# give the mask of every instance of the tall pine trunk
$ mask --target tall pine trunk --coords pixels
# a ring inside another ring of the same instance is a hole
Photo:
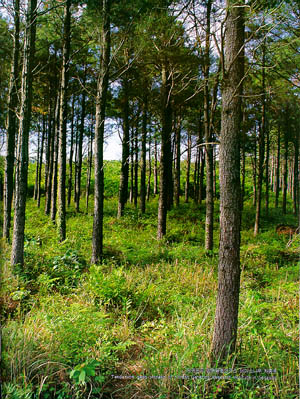
[[[204,89],[204,120],[205,138],[206,146],[205,144],[206,158],[206,208],[205,231],[205,250],[213,250],[213,224],[214,202],[214,189],[213,185],[214,179],[214,170],[213,147],[211,143],[212,139],[211,130],[211,124],[210,122],[211,116],[209,112],[210,106],[210,101],[209,86],[208,82],[210,70],[210,26],[211,4],[211,0],[208,0],[206,8],[206,23],[205,58],[205,64],[203,69],[205,82]]]
[[[69,164],[69,168],[68,185],[68,189],[67,206],[69,207],[71,203],[72,187],[73,164],[73,160],[74,134],[74,112],[75,100],[75,96],[73,95],[72,101],[72,105],[71,124],[71,140],[70,145]]]
[[[123,81],[124,97],[123,120],[123,127],[122,150],[122,159],[120,179],[119,190],[118,213],[118,219],[123,215],[124,208],[128,198],[128,188],[129,166],[129,110],[128,87],[128,83],[125,77]],[[133,145],[133,139],[132,142]]]
[[[162,85],[161,89],[162,113],[161,149],[160,166],[159,198],[158,209],[158,221],[157,238],[161,240],[166,233],[166,225],[169,195],[170,191],[169,185],[171,184],[170,177],[170,165],[172,165],[172,161],[170,157],[172,121],[172,112],[170,100],[171,81],[168,70],[166,65],[162,65]]]
[[[237,336],[240,278],[240,144],[241,106],[242,84],[244,73],[244,1],[227,0],[227,11],[225,45],[225,60],[223,80],[221,126],[220,149],[220,230],[218,277],[218,289],[211,357],[214,361],[223,359],[234,350]]]
[[[100,67],[97,84],[96,109],[95,140],[95,179],[94,202],[94,216],[93,225],[92,248],[92,254],[91,263],[97,263],[103,260],[103,213],[104,191],[103,151],[105,114],[106,108],[106,102],[108,87],[110,56],[110,0],[103,0],[102,9],[101,44],[101,50]]]
[[[21,95],[21,101],[19,121],[18,147],[17,154],[16,180],[15,193],[15,200],[13,236],[11,258],[11,264],[14,265],[18,264],[23,265],[24,261],[24,240],[25,218],[27,186],[28,166],[29,158],[28,151],[29,135],[31,119],[32,87],[32,75],[35,47],[37,4],[37,0],[29,0],[26,15],[26,23],[24,41],[24,50],[22,76]]]
[[[12,63],[10,77],[10,83],[8,97],[8,111],[7,124],[6,149],[4,183],[4,197],[3,206],[4,210],[3,225],[3,236],[8,242],[10,237],[11,211],[13,192],[13,182],[14,162],[15,140],[17,129],[17,118],[18,88],[19,58],[20,46],[19,42],[20,24],[19,12],[20,10],[20,0],[14,0],[14,34],[13,38],[14,42],[13,47]]]
[[[76,200],[75,202],[76,212],[80,212],[80,204],[81,188],[81,184],[82,162],[82,150],[83,142],[84,128],[86,101],[86,97],[84,92],[82,95],[81,114],[80,129],[79,133],[78,152],[78,166],[76,172],[77,172],[75,177],[76,181]],[[85,78],[84,76],[84,80],[83,84],[85,84]]]
[[[147,127],[147,97],[146,95],[144,96],[143,107],[142,126],[141,159],[141,171],[140,192],[140,209],[142,214],[145,213],[146,207],[146,149]]]
[[[60,243],[66,239],[66,140],[67,118],[67,100],[69,59],[71,32],[71,14],[70,10],[71,4],[71,0],[66,0],[64,8],[63,56],[62,70],[61,75],[60,104],[59,133],[59,165],[58,188],[58,218],[57,222]]]

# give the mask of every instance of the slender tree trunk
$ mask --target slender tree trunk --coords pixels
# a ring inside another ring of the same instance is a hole
[[[86,213],[88,214],[89,197],[90,193],[90,187],[92,168],[93,150],[93,138],[92,136],[93,122],[91,126],[90,139],[90,143],[88,158],[87,178],[86,183]]]
[[[8,97],[8,110],[7,125],[6,148],[4,184],[3,211],[4,209],[3,228],[3,236],[8,242],[10,238],[11,211],[13,192],[14,157],[15,145],[15,138],[17,130],[17,112],[16,114],[18,99],[18,88],[19,60],[20,46],[19,42],[20,22],[19,14],[20,8],[20,0],[14,0],[14,34],[13,38],[14,42],[11,71],[10,76],[10,83]]]
[[[214,179],[213,175],[214,171],[213,150],[213,144],[207,144],[212,142],[212,138],[210,126],[210,115],[209,111],[210,107],[210,98],[208,80],[209,78],[210,68],[210,19],[212,1],[208,0],[206,7],[206,33],[205,56],[205,64],[203,69],[205,82],[204,89],[204,119],[205,141],[207,143],[205,147],[206,155],[206,209],[205,232],[205,250],[213,250],[213,225],[214,203],[214,190],[213,183]]]
[[[162,85],[161,89],[162,109],[162,120],[161,143],[160,173],[159,192],[158,217],[158,223],[157,238],[161,240],[166,233],[166,224],[168,204],[168,200],[170,180],[170,164],[172,164],[170,157],[171,136],[172,124],[172,112],[170,100],[171,83],[168,71],[166,65],[163,65],[162,70]]]
[[[188,203],[189,201],[190,180],[190,174],[191,156],[191,135],[189,131],[188,133],[188,141],[187,146],[188,144],[187,159],[187,168],[186,173],[185,192],[185,203]]]
[[[26,17],[26,24],[24,40],[24,51],[22,77],[21,94],[21,101],[19,121],[18,147],[17,158],[15,195],[14,212],[14,219],[13,236],[11,258],[11,264],[15,265],[19,264],[23,266],[24,260],[24,239],[25,217],[27,186],[28,166],[29,159],[28,154],[28,147],[31,118],[32,88],[32,74],[35,48],[37,0],[29,0],[28,3]]]
[[[66,140],[67,118],[67,100],[69,59],[71,34],[71,14],[70,10],[71,4],[71,0],[66,0],[66,3],[64,7],[64,21],[63,44],[63,59],[61,77],[60,104],[59,131],[59,157],[58,196],[58,225],[59,241],[61,242],[66,239]]]
[[[76,199],[75,204],[76,208],[76,212],[80,212],[80,204],[81,188],[81,184],[82,162],[82,149],[83,143],[84,127],[85,115],[86,111],[85,110],[86,98],[85,93],[82,94],[81,115],[80,128],[79,133],[78,154],[78,164],[76,176]],[[85,76],[84,78],[84,85],[85,83]]]
[[[147,201],[149,201],[150,197],[151,185],[152,167],[151,150],[151,135],[149,138],[149,151],[148,149],[149,157],[149,166],[148,175],[147,192]]]
[[[72,102],[72,106],[71,125],[71,137],[70,148],[69,163],[69,167],[68,186],[68,192],[67,205],[69,208],[71,201],[72,190],[72,186],[73,160],[73,152],[74,132],[74,109],[75,101],[75,97],[73,94]]]
[[[130,159],[130,181],[129,200],[131,204],[133,202],[134,192],[134,138],[133,127],[131,130],[131,135],[129,147]]]
[[[266,170],[266,184],[265,203],[266,213],[266,217],[268,217],[269,213],[269,187],[270,183],[269,168],[270,148],[270,138],[269,129],[267,125],[266,128],[266,160],[265,164]]]
[[[41,188],[41,178],[42,172],[43,158],[43,154],[44,142],[46,130],[46,124],[45,117],[43,114],[42,125],[42,132],[41,147],[39,163],[38,185],[37,188],[37,203],[38,209],[40,206]]]
[[[155,138],[154,143],[154,194],[155,196],[158,192],[158,164],[157,147],[157,141]]]
[[[140,192],[140,209],[142,214],[144,214],[146,209],[146,149],[147,127],[147,95],[144,96],[143,105],[142,127],[142,132],[141,153],[141,171]],[[148,160],[151,162],[151,159]]]
[[[126,79],[123,80],[124,96],[123,123],[123,129],[122,152],[122,160],[120,180],[119,190],[118,213],[118,219],[123,215],[124,208],[127,201],[128,195],[128,189],[129,161],[129,110],[128,87],[128,83]]]
[[[253,206],[256,207],[257,197],[257,142],[256,131],[256,127],[254,133],[255,134],[254,139],[254,155],[252,164],[253,166]]]
[[[240,150],[241,101],[242,87],[244,72],[244,53],[243,49],[244,41],[244,2],[233,0],[227,0],[227,12],[225,46],[225,60],[223,80],[221,124],[220,152],[220,234],[218,277],[218,291],[212,347],[212,358],[213,362],[224,359],[228,353],[234,352],[237,334],[239,298],[240,281]]]
[[[288,143],[289,125],[290,127],[289,116],[288,114],[289,110],[287,106],[286,113],[286,121],[284,135],[284,147],[285,153],[284,151],[283,178],[283,197],[282,208],[283,214],[287,214],[287,190],[288,170],[288,155],[289,151],[288,147],[289,141]]]
[[[293,190],[293,212],[296,217],[299,211],[299,160],[299,139],[298,130],[295,135],[294,142],[294,152],[295,150],[294,159],[294,169]]]
[[[91,263],[97,263],[103,260],[103,213],[104,191],[103,151],[104,132],[104,128],[106,104],[106,100],[108,87],[110,56],[110,0],[103,0],[102,11],[102,22],[101,55],[101,61],[97,85],[96,110],[95,139],[95,180],[94,203],[93,238],[92,236],[92,254]]]
[[[266,106],[265,83],[265,60],[266,44],[264,39],[263,49],[262,70],[262,114],[261,125],[259,131],[259,151],[258,174],[258,185],[257,190],[256,209],[256,213],[254,229],[254,237],[259,233],[260,222],[261,216],[261,206],[262,194],[264,161],[265,155],[265,147],[266,125]]]
[[[57,208],[57,183],[58,171],[58,167],[59,133],[59,118],[60,98],[58,95],[56,106],[55,114],[54,133],[54,142],[53,165],[52,185],[51,190],[51,211],[50,216],[52,221],[55,223]]]
[[[55,111],[53,116],[53,111],[51,108],[49,116],[48,129],[48,138],[49,158],[48,165],[47,170],[48,168],[47,177],[46,191],[45,210],[45,214],[48,215],[50,214],[51,206],[51,198],[53,178],[54,167],[55,137]],[[56,109],[56,107],[53,108]]]
[[[78,191],[77,185],[77,181],[76,177],[78,174],[78,169],[79,147],[79,116],[78,114],[76,119],[76,123],[75,144],[75,150],[74,169],[74,195],[73,199],[75,204],[76,204],[77,194],[77,189]]]
[[[180,174],[181,170],[180,166],[181,152],[181,115],[179,115],[177,119],[179,119],[174,123],[176,124],[175,129],[175,144],[176,150],[175,165],[174,170],[175,174],[174,179],[174,190],[175,204],[178,208],[180,200]]]
[[[134,163],[134,203],[135,207],[137,207],[138,195],[138,122],[137,120],[137,125],[135,130],[134,143],[134,156],[135,154]]]
[[[199,204],[201,205],[203,199],[204,189],[204,177],[205,159],[205,152],[202,151],[202,148],[201,151],[201,165],[200,169],[199,184]]]
[[[37,193],[38,179],[39,167],[40,149],[40,128],[38,128],[38,141],[37,145],[36,162],[36,167],[35,178],[34,193],[34,197],[33,195],[34,200],[37,200]]]

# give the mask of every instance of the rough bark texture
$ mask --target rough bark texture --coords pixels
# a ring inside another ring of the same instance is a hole
[[[37,204],[38,208],[40,207],[41,189],[41,179],[43,160],[43,156],[44,144],[46,129],[46,124],[45,115],[43,115],[42,124],[42,134],[41,147],[39,163],[38,181],[37,190]]]
[[[146,207],[146,149],[147,127],[147,98],[145,95],[143,103],[142,131],[141,156],[141,171],[140,192],[140,207],[141,213],[145,213]]]
[[[234,350],[237,333],[239,299],[240,277],[240,147],[241,101],[243,70],[244,59],[242,50],[244,41],[243,1],[238,2],[231,0],[227,0],[227,10],[225,48],[225,59],[222,96],[221,132],[220,143],[220,236],[218,278],[218,291],[211,356],[213,361],[217,359],[224,359],[226,355]]]
[[[51,207],[50,216],[52,221],[55,222],[57,209],[57,186],[58,164],[58,156],[59,134],[59,111],[60,105],[59,107],[60,102],[59,95],[56,102],[55,118],[54,125],[54,137],[53,160],[53,172],[52,176],[51,199]]]
[[[8,242],[10,237],[11,214],[11,210],[13,191],[13,181],[14,161],[15,139],[17,128],[17,120],[16,109],[18,101],[18,83],[19,61],[20,44],[19,43],[20,21],[19,15],[20,5],[20,0],[15,0],[14,5],[14,42],[12,64],[10,76],[10,83],[8,97],[8,110],[7,125],[6,146],[5,169],[4,178],[3,217],[3,236]]]
[[[69,168],[68,185],[68,189],[67,206],[69,207],[71,202],[72,188],[72,184],[73,164],[73,155],[74,131],[74,111],[75,101],[75,97],[73,94],[72,102],[72,106],[71,125],[71,140],[70,145],[69,164]]]
[[[214,202],[214,189],[213,185],[214,179],[214,171],[213,148],[213,144],[206,144],[205,148],[206,154],[206,208],[205,231],[205,250],[213,250],[213,224]],[[208,0],[206,7],[206,33],[205,56],[205,62],[203,70],[205,82],[204,89],[204,119],[205,141],[207,143],[211,143],[212,141],[210,118],[210,114],[209,110],[210,106],[210,101],[209,86],[208,82],[210,70],[210,26],[211,4],[211,0]]]
[[[29,159],[28,154],[28,147],[31,116],[32,88],[32,74],[35,46],[36,24],[36,14],[37,0],[29,0],[28,5],[26,19],[26,24],[24,42],[24,49],[21,92],[21,101],[19,123],[18,145],[17,156],[16,178],[14,219],[13,236],[11,258],[11,264],[14,265],[18,264],[23,265],[24,259],[24,239],[25,217],[27,186],[28,166]]]
[[[119,219],[123,214],[124,208],[128,198],[128,188],[129,166],[129,109],[128,88],[128,84],[125,78],[123,82],[124,96],[123,121],[123,128],[122,151],[122,159],[119,190],[118,213],[117,215]]]
[[[103,253],[103,212],[104,190],[103,152],[104,128],[105,119],[106,101],[108,86],[110,55],[110,0],[103,0],[102,10],[101,45],[101,61],[97,84],[96,111],[95,138],[95,180],[94,203],[93,238],[92,236],[92,254],[91,263],[97,263],[102,261]]]
[[[174,178],[174,189],[175,205],[179,207],[180,197],[180,169],[181,149],[181,116],[180,114],[177,121],[175,120],[176,127],[175,128],[175,137],[176,155],[175,159]]]
[[[170,156],[172,121],[172,112],[170,100],[171,81],[170,80],[169,73],[165,65],[162,66],[162,85],[161,90],[162,112],[161,150],[160,165],[159,199],[158,208],[158,223],[157,238],[161,240],[166,233],[166,221],[167,217],[168,201],[170,178],[170,164],[172,165]]]
[[[283,174],[283,185],[282,192],[283,190],[282,205],[282,210],[283,214],[286,214],[287,210],[287,189],[288,169],[288,161],[289,147],[288,149],[289,141],[289,137],[288,139],[290,125],[289,116],[288,114],[289,110],[287,106],[286,113],[286,118],[284,130],[284,153]]]
[[[47,178],[46,191],[45,210],[45,214],[48,215],[50,214],[51,202],[51,197],[53,177],[54,164],[54,160],[55,138],[55,116],[53,115],[53,111],[51,108],[50,110],[48,126],[48,141],[49,155],[49,159],[47,169]]]
[[[188,133],[188,139],[187,158],[187,168],[186,173],[185,192],[185,203],[188,203],[189,201],[190,182],[190,175],[191,157],[191,135],[189,131]]]
[[[259,230],[261,214],[261,204],[262,196],[263,176],[264,169],[265,151],[265,146],[266,124],[266,106],[265,83],[265,42],[263,48],[262,71],[262,114],[261,125],[259,131],[259,136],[258,140],[259,148],[258,173],[257,178],[257,188],[256,209],[256,213],[254,229],[254,237],[258,234]]]
[[[293,211],[294,215],[297,215],[299,211],[299,160],[299,136],[298,131],[296,131],[294,141],[294,152],[295,150],[294,159],[294,170],[293,197]]]
[[[67,0],[64,7],[64,21],[63,44],[63,59],[61,77],[60,102],[59,134],[59,160],[58,195],[58,217],[57,221],[59,238],[60,243],[66,239],[66,139],[67,117],[67,99],[68,77],[70,45],[71,17],[70,6],[71,8],[71,0]]]
[[[82,149],[83,143],[84,127],[86,103],[86,97],[84,92],[82,95],[81,112],[80,131],[79,131],[78,152],[78,166],[76,172],[76,196],[75,206],[76,208],[76,212],[80,212],[80,204],[81,188],[81,184],[82,162]],[[83,84],[85,84],[85,76],[84,79]]]

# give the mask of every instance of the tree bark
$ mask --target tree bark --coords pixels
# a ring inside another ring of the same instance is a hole
[[[188,132],[188,140],[187,147],[188,145],[187,152],[187,168],[186,173],[185,192],[185,203],[188,203],[189,201],[190,182],[190,174],[191,156],[191,135],[189,131]]]
[[[299,211],[299,160],[299,136],[298,131],[295,132],[294,145],[294,169],[293,190],[293,212],[295,216],[297,216]]]
[[[71,124],[71,139],[70,146],[69,163],[69,167],[68,186],[68,191],[67,206],[69,207],[71,203],[72,188],[72,184],[73,164],[73,157],[74,131],[74,112],[75,100],[75,96],[73,95],[72,101],[72,105]]]
[[[289,142],[288,138],[290,125],[289,117],[288,112],[289,114],[289,107],[287,106],[285,115],[286,115],[285,125],[284,130],[284,154],[283,175],[283,187],[282,189],[283,193],[282,206],[282,210],[283,214],[287,214],[287,189],[288,169],[288,158],[289,150],[288,145],[289,147]]]
[[[16,175],[15,199],[14,210],[14,219],[13,236],[11,258],[11,264],[15,265],[19,264],[23,267],[24,259],[24,240],[25,218],[27,186],[28,166],[29,159],[28,154],[28,147],[31,118],[32,88],[32,74],[35,48],[37,0],[29,0],[26,15],[26,22],[24,42],[24,50],[22,76],[21,95],[21,101],[19,123],[18,145]]]
[[[154,139],[154,192],[153,192],[155,196],[158,192],[158,164],[157,147],[157,141],[158,140]]]
[[[256,209],[256,213],[254,229],[254,236],[256,236],[259,232],[261,213],[262,188],[263,184],[264,162],[265,156],[265,147],[266,125],[266,105],[265,82],[265,60],[266,44],[264,38],[262,61],[262,112],[261,125],[259,131],[259,136],[258,140],[259,148],[258,173],[257,180],[257,188]],[[266,175],[266,179],[268,178]]]
[[[38,208],[40,207],[41,189],[41,178],[43,162],[43,154],[44,144],[46,129],[46,124],[45,115],[43,115],[42,120],[42,134],[41,147],[39,165],[38,183],[37,190],[37,204]]]
[[[213,184],[214,178],[214,169],[213,148],[213,144],[205,144],[206,158],[206,208],[205,231],[205,250],[213,250],[213,225],[214,203],[214,188]],[[212,1],[208,0],[206,7],[206,29],[205,52],[205,60],[203,69],[205,82],[204,89],[204,119],[205,141],[207,143],[211,143],[212,141],[210,118],[210,112],[209,114],[210,104],[209,86],[208,82],[210,70],[210,23],[211,9]]]
[[[13,38],[14,42],[11,71],[10,76],[10,83],[8,97],[8,111],[7,124],[6,149],[4,183],[3,212],[4,210],[3,219],[3,239],[4,237],[8,242],[10,238],[11,211],[13,192],[14,153],[15,149],[15,138],[17,130],[17,116],[18,90],[19,58],[20,48],[19,40],[20,32],[20,20],[19,16],[20,8],[20,0],[14,0],[14,34]]]
[[[83,143],[84,127],[86,103],[86,97],[85,93],[82,94],[81,115],[80,128],[79,132],[78,153],[78,166],[76,172],[76,198],[75,202],[76,212],[80,212],[80,204],[81,188],[81,184],[82,162],[82,149]],[[83,84],[85,84],[85,76],[84,79]]]
[[[124,96],[123,121],[123,128],[122,151],[122,160],[120,180],[119,190],[118,213],[117,215],[119,219],[123,214],[124,209],[128,198],[128,188],[129,166],[129,110],[128,87],[128,83],[125,77],[123,81]]]
[[[240,139],[242,83],[244,72],[244,1],[227,0],[227,11],[225,45],[225,61],[223,79],[221,124],[220,151],[220,235],[218,277],[218,289],[216,310],[211,355],[213,362],[224,359],[228,353],[232,352],[235,348],[237,334],[240,278]]]
[[[103,213],[104,191],[103,151],[104,131],[105,116],[109,74],[110,54],[110,0],[103,0],[102,10],[101,45],[101,61],[97,84],[96,111],[95,138],[95,180],[94,203],[93,238],[92,236],[92,254],[91,263],[97,263],[103,260]]]
[[[89,152],[88,157],[87,177],[86,184],[86,213],[88,214],[89,197],[90,193],[90,186],[92,169],[93,149],[93,137],[92,133],[93,127],[93,120],[92,122],[90,134]]]
[[[60,97],[59,94],[56,103],[55,117],[54,126],[54,138],[53,161],[53,173],[52,177],[51,198],[51,209],[50,214],[51,220],[55,223],[57,208],[57,193],[58,161],[59,139],[59,121],[60,111],[59,113],[60,105]]]
[[[71,0],[67,0],[64,7],[63,42],[63,57],[61,77],[60,102],[59,132],[59,165],[58,188],[58,218],[57,222],[60,243],[66,239],[66,140],[67,118],[67,104],[69,68],[69,58],[71,34],[71,14],[70,10],[71,4]]]
[[[170,191],[169,186],[171,184],[170,177],[170,164],[172,165],[170,157],[172,121],[172,112],[170,99],[171,81],[166,65],[162,65],[162,84],[161,89],[162,111],[162,120],[161,143],[160,172],[159,193],[158,216],[158,221],[157,238],[161,240],[166,233],[166,224],[169,195]]]
[[[142,214],[144,214],[146,209],[146,149],[147,127],[147,95],[144,96],[143,105],[142,127],[142,132],[141,153],[141,171],[140,192],[140,209]],[[151,163],[151,158],[150,161]]]
[[[181,147],[181,115],[179,115],[176,122],[176,119],[175,122],[175,142],[176,154],[175,158],[174,177],[174,190],[175,204],[178,208],[180,200],[180,171]]]

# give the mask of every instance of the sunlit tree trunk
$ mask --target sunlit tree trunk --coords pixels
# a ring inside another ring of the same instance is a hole
[[[170,149],[171,147],[170,139],[171,141],[172,119],[172,112],[170,100],[171,80],[170,82],[169,72],[166,65],[162,65],[162,85],[161,89],[162,111],[161,110],[162,118],[161,145],[160,170],[159,195],[158,214],[158,221],[157,238],[161,240],[166,233],[166,224],[169,196],[170,190],[169,185],[171,184],[170,179],[170,164],[172,165],[171,153]]]
[[[15,138],[17,130],[17,118],[18,88],[19,58],[20,46],[19,42],[20,28],[20,20],[19,16],[20,6],[20,0],[14,0],[14,33],[13,37],[14,43],[12,58],[12,64],[10,76],[10,83],[8,95],[8,111],[7,124],[6,147],[4,182],[3,221],[3,236],[8,242],[10,237],[11,214],[11,210],[13,191],[14,154],[15,150]]]
[[[141,150],[141,171],[140,192],[140,209],[142,214],[145,213],[146,207],[146,150],[147,128],[147,97],[145,94],[143,104],[142,129],[142,133]],[[151,158],[150,161],[151,163]]]
[[[203,69],[205,82],[204,87],[204,119],[205,141],[207,143],[205,147],[206,155],[206,208],[205,231],[205,250],[213,250],[213,224],[214,202],[214,189],[213,185],[214,179],[213,173],[214,173],[213,144],[207,144],[212,142],[211,127],[210,120],[211,116],[209,112],[210,106],[210,98],[208,81],[210,70],[210,18],[212,1],[208,0],[206,7],[206,29],[205,52],[204,68]]]
[[[128,83],[125,77],[123,81],[124,97],[123,120],[123,127],[122,150],[122,159],[119,190],[118,213],[117,215],[119,219],[123,214],[124,209],[128,198],[128,188],[129,166],[129,110],[128,87]]]
[[[103,0],[102,6],[101,47],[101,52],[100,67],[97,84],[96,109],[95,140],[95,179],[94,202],[94,216],[93,225],[92,248],[92,254],[91,263],[97,263],[103,260],[103,213],[104,191],[103,151],[104,131],[105,116],[109,74],[110,54],[110,0]]]
[[[57,222],[60,243],[66,239],[66,140],[67,118],[67,100],[69,59],[71,34],[71,14],[70,10],[71,4],[71,0],[67,0],[64,7],[63,44],[63,57],[61,77],[60,102],[59,134],[59,165],[58,188],[58,217]]]
[[[220,233],[218,279],[218,289],[211,357],[213,361],[222,360],[235,349],[237,333],[240,280],[240,141],[242,84],[244,72],[244,53],[243,49],[244,41],[244,1],[227,0],[227,11],[225,45],[225,61],[223,79],[221,124],[220,151]]]
[[[24,49],[22,74],[21,95],[21,101],[19,121],[18,146],[17,155],[16,180],[14,210],[14,219],[13,236],[11,258],[11,264],[14,265],[18,264],[23,265],[24,261],[24,241],[25,219],[26,200],[27,188],[28,164],[29,160],[28,151],[29,135],[31,119],[32,87],[32,74],[34,58],[36,29],[37,0],[29,0],[26,15],[26,23],[24,41]]]

